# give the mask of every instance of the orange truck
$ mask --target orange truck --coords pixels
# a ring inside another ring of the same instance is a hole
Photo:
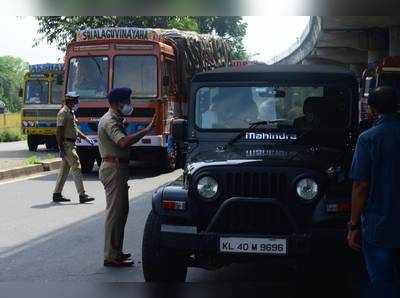
[[[388,57],[384,58],[382,62],[368,68],[364,70],[361,81],[359,109],[359,121],[361,122],[368,121],[369,118],[368,113],[367,101],[369,93],[374,89],[380,86],[386,85],[391,86],[400,92],[400,56],[395,56],[393,57]]]
[[[184,158],[184,150],[173,140],[171,132],[171,124],[175,118],[181,118],[187,116],[187,103],[189,96],[189,83],[195,73],[229,65],[231,60],[231,51],[228,42],[219,37],[175,30],[140,28],[95,28],[77,32],[76,39],[68,45],[65,57],[65,93],[74,91],[80,95],[80,106],[76,113],[81,130],[96,141],[99,118],[108,110],[107,94],[114,87],[128,87],[133,90],[132,101],[134,108],[133,113],[125,118],[127,133],[133,133],[147,126],[156,113],[158,121],[151,134],[143,138],[131,148],[131,160],[155,161],[166,171],[175,170]],[[83,172],[90,172],[96,161],[99,165],[101,161],[97,146],[91,146],[84,141],[77,141],[77,150],[81,163]]]

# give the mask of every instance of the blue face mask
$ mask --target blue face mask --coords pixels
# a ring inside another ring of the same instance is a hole
[[[129,115],[131,115],[133,111],[133,108],[131,104],[124,104],[120,111],[121,111],[122,114],[126,116]]]

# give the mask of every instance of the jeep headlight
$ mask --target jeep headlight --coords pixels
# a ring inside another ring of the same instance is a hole
[[[297,182],[296,189],[297,195],[302,199],[306,201],[311,201],[317,197],[319,191],[319,187],[317,183],[314,179],[310,178],[302,178]]]
[[[197,191],[201,197],[205,198],[206,199],[211,199],[215,197],[217,195],[219,186],[218,185],[218,181],[217,183],[216,179],[210,176],[205,176],[201,178],[200,178],[197,183]]]

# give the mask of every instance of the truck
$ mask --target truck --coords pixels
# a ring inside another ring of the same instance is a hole
[[[343,239],[346,234],[351,205],[351,191],[352,183],[348,175],[357,138],[358,122],[358,82],[354,74],[346,69],[330,66],[292,65],[249,65],[238,68],[234,67],[222,68],[196,74],[192,81],[188,118],[175,120],[172,131],[175,140],[186,144],[187,156],[182,177],[157,189],[152,196],[152,209],[148,216],[143,234],[142,255],[143,272],[146,282],[185,282],[189,266],[213,270],[232,264],[277,259],[301,263],[321,252],[324,259],[324,270],[330,268],[327,262],[337,260],[333,255],[342,255],[347,248]]]
[[[108,110],[107,94],[114,87],[130,87],[133,91],[132,95],[133,113],[125,117],[126,133],[134,133],[149,124],[155,114],[158,120],[151,134],[143,138],[131,148],[131,159],[141,161],[157,161],[163,170],[172,171],[180,165],[184,159],[184,150],[178,146],[172,137],[171,126],[175,118],[186,117],[190,81],[195,73],[223,66],[228,66],[231,60],[231,48],[229,42],[217,36],[200,34],[186,31],[131,27],[133,28],[105,28],[87,29],[77,32],[76,39],[68,45],[65,57],[65,92],[77,92],[80,96],[80,106],[76,113],[81,131],[95,140],[96,144],[98,139],[97,135],[98,121]],[[77,142],[77,152],[81,161],[82,171],[86,173],[92,171],[95,161],[99,165],[101,161],[97,145],[92,146],[83,140]]]
[[[364,124],[370,122],[368,114],[367,100],[370,92],[374,89],[380,86],[390,86],[394,88],[400,93],[400,56],[392,56],[384,58],[382,62],[377,63],[369,65],[363,72],[360,84],[359,121]]]
[[[19,94],[23,99],[23,106],[21,112],[21,126],[22,130],[27,136],[27,144],[30,151],[36,151],[39,144],[45,144],[47,149],[55,150],[58,148],[56,138],[56,120],[58,111],[61,105],[63,87],[63,64],[58,63],[56,64],[46,63],[48,64],[37,64],[29,66],[29,72],[24,75],[24,88],[20,89]]]

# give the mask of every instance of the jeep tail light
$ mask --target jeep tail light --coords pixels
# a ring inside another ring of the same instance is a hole
[[[186,210],[186,202],[181,201],[177,201],[167,200],[162,202],[163,209],[168,210],[173,210],[182,211]]]

